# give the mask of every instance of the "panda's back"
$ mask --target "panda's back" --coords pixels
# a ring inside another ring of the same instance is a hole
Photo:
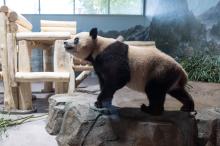
[[[130,70],[130,80],[127,84],[128,87],[135,90],[142,92],[145,92],[145,87],[149,80],[158,76],[163,76],[168,69],[172,70],[173,68],[177,69],[181,71],[183,70],[179,64],[172,58],[159,50],[154,46],[144,47],[139,47],[129,46],[128,53],[129,64]]]

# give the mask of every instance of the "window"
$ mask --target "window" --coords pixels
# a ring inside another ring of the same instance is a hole
[[[4,5],[4,0],[0,0],[0,6]]]
[[[39,0],[6,0],[6,5],[11,9],[19,13],[24,14],[38,14],[39,12]]]
[[[108,0],[75,0],[76,4],[75,5],[75,13],[78,14],[108,14]]]
[[[74,8],[74,1],[72,0],[42,0],[40,1],[41,5],[41,8],[40,13],[43,14],[73,14]]]
[[[119,14],[136,15],[142,15],[143,13],[143,0],[110,0],[110,14]]]

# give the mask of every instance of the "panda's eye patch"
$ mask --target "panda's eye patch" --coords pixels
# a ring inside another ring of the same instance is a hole
[[[75,38],[74,40],[74,44],[77,45],[79,42],[79,38]]]

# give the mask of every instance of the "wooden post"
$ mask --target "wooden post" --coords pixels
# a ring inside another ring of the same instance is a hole
[[[53,70],[53,51],[52,46],[45,46],[45,48],[43,48],[43,68],[44,72],[52,72]],[[53,87],[53,83],[51,82],[45,82],[44,85],[44,89],[41,91],[46,93],[51,92],[55,91],[54,90]]]
[[[71,66],[72,68],[72,62],[73,58],[71,58],[70,54],[66,52],[63,44],[64,41],[62,40],[57,40],[56,42],[55,40],[54,51],[54,71],[57,72],[68,72],[66,71],[70,72],[72,71]],[[63,93],[67,93],[68,88],[68,84],[66,83],[55,82],[55,93],[58,94]]]
[[[0,12],[0,47],[1,50],[0,51],[2,54],[2,72],[4,87],[4,102],[5,110],[9,111],[18,108],[17,94],[16,88],[12,88],[10,85],[10,72],[8,64],[9,64],[8,59],[9,57],[13,57],[13,55],[9,56],[8,56],[10,52],[8,52],[7,45],[7,27],[6,22],[7,24],[7,19],[4,12]]]
[[[19,72],[30,72],[31,70],[31,47],[30,42],[23,40],[24,41],[19,41],[19,48],[18,57],[19,67],[18,65]],[[19,92],[19,109],[24,110],[33,110],[32,103],[32,99],[31,84],[29,83],[19,83],[19,88],[18,86]]]

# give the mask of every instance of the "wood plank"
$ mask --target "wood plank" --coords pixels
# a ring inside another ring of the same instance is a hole
[[[21,33],[17,33],[16,36],[17,40],[38,40],[36,41],[45,40],[45,41],[52,40],[63,40],[70,39],[71,37],[71,33],[69,32],[19,32]]]
[[[69,82],[70,77],[70,73],[68,72],[17,72],[15,76],[17,82],[29,83],[32,82],[47,82],[45,81],[50,82]]]
[[[30,42],[22,40],[24,41],[18,41],[19,46],[18,61],[18,71],[21,72],[30,72],[31,70],[31,52],[32,48],[31,47]],[[24,110],[33,110],[32,99],[31,84],[29,83],[20,83],[18,84],[19,96],[19,109]],[[15,77],[16,79],[16,74]]]
[[[2,54],[2,74],[4,81],[3,79],[4,87],[4,103],[5,109],[9,111],[13,109],[17,109],[18,108],[18,104],[17,95],[16,89],[12,88],[10,85],[10,75],[8,65],[8,57],[7,40],[7,28],[6,24],[7,20],[5,13],[1,12],[0,13],[0,47],[0,51]]]
[[[40,23],[41,23],[41,27],[71,27],[76,28],[76,21],[57,21],[45,20],[41,20]]]

